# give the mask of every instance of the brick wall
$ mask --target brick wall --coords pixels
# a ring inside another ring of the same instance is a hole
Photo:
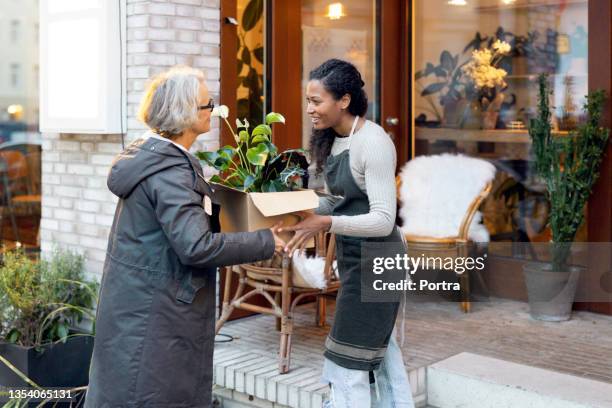
[[[106,243],[114,212],[117,199],[106,187],[106,177],[109,165],[115,154],[119,152],[121,147],[121,139],[119,135],[85,135],[63,134],[43,134],[42,174],[42,193],[41,248],[44,253],[50,250],[54,244],[75,248],[87,256],[87,270],[91,273],[101,272],[105,254]]]
[[[106,178],[111,160],[122,148],[121,135],[43,134],[42,174],[42,194],[41,247],[44,256],[55,244],[75,249],[85,254],[87,259],[87,273],[94,275],[101,275],[108,237],[117,199],[106,187]],[[146,128],[134,118],[148,77],[177,64],[189,65],[203,70],[207,78],[206,82],[212,97],[218,100],[219,88],[219,75],[220,9],[219,0],[174,0],[152,1],[127,0],[127,125],[126,144],[141,134]],[[213,149],[218,147],[218,123],[213,120],[213,129],[208,134],[200,136],[193,149]]]

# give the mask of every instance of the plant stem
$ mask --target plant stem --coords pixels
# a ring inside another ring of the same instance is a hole
[[[29,378],[22,372],[18,369],[5,358],[2,356],[0,356],[0,362],[4,363],[9,369],[19,376],[22,380],[26,382],[32,386],[37,389],[41,389],[41,387]]]
[[[240,161],[242,167],[245,167],[249,169],[248,162],[243,156],[240,147],[240,143],[239,139],[230,124],[226,117],[223,118],[226,124],[233,136],[237,146],[236,145],[236,150],[238,154]]]

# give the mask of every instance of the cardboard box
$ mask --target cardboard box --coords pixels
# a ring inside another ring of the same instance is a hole
[[[261,193],[248,193],[218,184],[212,183],[215,193],[221,204],[220,223],[223,232],[240,232],[253,231],[264,228],[269,228],[281,220],[285,226],[296,224],[300,219],[296,216],[288,213],[299,211],[311,211],[319,206],[319,198],[313,190],[303,190],[287,192]],[[281,233],[282,238],[287,241],[292,237],[292,232]]]

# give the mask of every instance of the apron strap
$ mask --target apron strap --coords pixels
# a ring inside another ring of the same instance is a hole
[[[352,126],[351,130],[349,134],[349,150],[350,148],[351,138],[353,135],[357,125],[359,118],[359,116],[356,116],[352,125]]]

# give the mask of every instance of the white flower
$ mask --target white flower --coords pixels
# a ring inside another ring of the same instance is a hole
[[[236,127],[239,128],[249,128],[250,125],[247,119],[245,118],[244,117],[244,122],[240,121],[240,119],[236,118]]]
[[[507,74],[505,70],[496,67],[494,62],[494,53],[488,48],[478,50],[474,50],[472,54],[472,58],[462,69],[467,76],[472,79],[476,88],[481,89],[486,88],[505,87],[506,84],[504,80]],[[498,40],[492,47],[496,50],[496,54],[509,51],[509,44]]]
[[[215,117],[219,117],[225,119],[229,116],[229,108],[225,105],[219,105],[221,106],[216,106],[213,110],[211,114],[211,116]]]
[[[494,50],[501,54],[507,54],[511,51],[511,47],[509,43],[502,41],[498,39],[492,46]]]
[[[476,65],[488,65],[491,63],[493,56],[490,50],[485,48],[486,49],[478,50],[474,50],[472,54],[472,57]]]

